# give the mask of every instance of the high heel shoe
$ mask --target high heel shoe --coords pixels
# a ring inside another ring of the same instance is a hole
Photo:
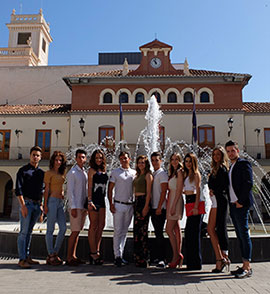
[[[179,256],[175,262],[172,262],[168,264],[168,267],[171,268],[176,268],[178,265],[181,269],[183,262],[184,257],[180,252]]]
[[[212,273],[221,273],[226,265],[227,265],[226,263],[226,259],[222,259],[220,260],[216,260],[217,263],[218,261],[221,265],[221,267],[219,268],[216,267],[216,268],[212,270]]]
[[[228,257],[225,257],[226,269],[228,273],[230,270],[231,261],[230,260]]]
[[[182,253],[179,254],[180,257],[179,268],[182,268],[184,257]]]
[[[93,253],[90,253],[89,260],[89,264],[92,265],[92,264],[97,265],[102,265],[103,263],[103,261],[100,256],[97,255],[97,252]]]

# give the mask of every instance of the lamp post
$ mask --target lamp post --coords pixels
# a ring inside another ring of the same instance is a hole
[[[259,137],[261,130],[262,129],[257,128],[253,130],[255,131],[254,132],[258,133],[257,134],[257,146],[258,148],[257,157],[255,158],[260,159],[261,159],[261,152],[259,152]]]
[[[85,137],[85,133],[86,134],[84,130],[85,122],[85,121],[82,117],[79,121],[79,125],[83,135],[83,137]]]
[[[234,122],[232,117],[230,117],[227,122],[228,124],[229,129],[228,134],[228,136],[229,138],[232,131],[233,127],[233,122]]]

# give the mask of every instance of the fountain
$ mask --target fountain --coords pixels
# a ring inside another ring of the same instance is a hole
[[[256,160],[242,150],[240,155],[248,160],[253,166],[253,170],[254,184],[253,188],[254,200],[254,207],[250,214],[250,222],[251,234],[253,245],[253,259],[259,261],[266,260],[270,260],[270,254],[268,249],[270,245],[270,240],[267,228],[263,221],[262,210],[270,216],[270,193],[261,181],[263,176],[270,182],[270,178]],[[211,168],[211,155],[212,151],[209,147],[203,148],[199,146],[190,144],[182,140],[174,141],[167,137],[163,153],[163,167],[167,170],[169,163],[169,158],[172,153],[177,152],[183,157],[187,152],[194,152],[198,158],[199,169],[202,177],[201,190],[201,199],[205,200],[206,204],[206,214],[203,221],[207,223],[209,210],[211,205],[207,183],[208,175]],[[134,163],[137,156],[141,154],[145,154],[150,158],[151,153],[155,151],[161,151],[159,139],[159,126],[163,115],[154,95],[148,100],[148,108],[145,118],[147,122],[147,126],[140,133],[137,142],[134,154],[132,158],[131,165],[134,169]],[[89,159],[95,149],[102,149],[107,157],[107,167],[108,174],[113,169],[119,166],[118,156],[121,151],[130,151],[127,142],[122,141],[117,144],[111,137],[107,137],[99,144],[96,143],[80,147],[86,150]],[[109,232],[113,230],[112,217],[108,208],[106,214],[106,220],[105,235],[110,235],[103,238],[104,247],[111,249],[112,238]],[[75,153],[78,148],[72,148],[67,154],[68,163],[72,166],[75,162]],[[206,247],[211,249],[208,256],[204,257],[204,262],[213,262],[213,255],[212,248],[208,239],[203,239],[207,245]],[[39,250],[35,256],[46,256],[45,250],[44,235],[36,236],[40,242],[44,245],[42,254]],[[234,251],[236,246],[236,237],[230,237],[230,243],[231,251]],[[45,224],[37,224],[36,230],[44,233]],[[0,232],[0,240],[1,244],[5,243],[7,239],[3,232]],[[111,259],[111,251],[107,250],[104,254],[105,259]],[[7,246],[6,251],[8,255],[17,254],[16,250],[12,254],[10,251],[11,246]],[[181,228],[185,227],[186,218],[185,215],[181,221]],[[13,234],[17,234],[19,223],[12,229]],[[111,148],[105,148],[109,141]],[[235,253],[234,260],[240,257]],[[12,235],[12,244],[16,241]],[[85,237],[83,242],[87,243],[87,237]],[[129,253],[132,256],[132,245]],[[87,230],[89,222],[84,226]],[[150,224],[149,231],[153,230]],[[1,253],[3,253],[3,248],[1,248]],[[107,207],[109,207],[107,199]],[[38,249],[41,246],[37,245]]]

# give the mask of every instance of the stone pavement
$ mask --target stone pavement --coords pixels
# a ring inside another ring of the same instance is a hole
[[[40,260],[41,264],[26,270],[20,269],[17,265],[18,259],[7,259],[3,257],[0,260],[0,293],[4,294],[23,293],[37,293],[41,294],[46,293],[50,294],[61,293],[96,293],[100,294],[104,293],[131,294],[144,293],[148,294],[153,293],[157,294],[164,293],[169,294],[174,293],[216,293],[258,293],[262,294],[270,293],[270,262],[260,263],[253,263],[253,277],[241,280],[232,278],[228,273],[216,274],[209,273],[214,265],[204,265],[202,271],[187,272],[169,269],[157,269],[153,267],[146,269],[138,269],[132,264],[121,268],[117,268],[111,264],[107,263],[102,266],[88,265],[84,265],[77,267],[62,266],[56,267],[47,266],[44,260]],[[236,264],[230,268],[234,269]]]

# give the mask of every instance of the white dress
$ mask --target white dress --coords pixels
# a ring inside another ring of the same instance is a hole
[[[173,215],[170,214],[171,207],[173,203],[176,196],[176,192],[177,180],[176,176],[175,176],[171,178],[168,183],[169,192],[169,196],[167,204],[167,213],[166,218],[172,220],[181,220],[183,215],[183,209],[184,207],[182,194],[181,196],[178,200],[176,204],[175,214]]]

